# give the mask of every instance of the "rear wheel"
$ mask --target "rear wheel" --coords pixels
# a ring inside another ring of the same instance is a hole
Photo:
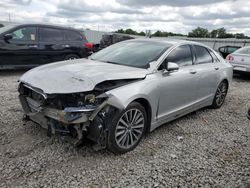
[[[125,153],[132,150],[137,146],[145,132],[147,123],[147,119],[146,112],[144,108],[141,104],[136,102],[132,102],[126,109],[115,115],[110,128],[110,132],[108,140],[108,149],[115,153]]]
[[[68,54],[70,55],[66,55],[64,59],[65,60],[70,60],[79,59],[80,57],[78,55],[74,54]]]
[[[225,100],[226,95],[227,95],[228,88],[228,84],[225,80],[221,82],[218,87],[216,91],[212,106],[215,108],[220,108],[223,104]]]

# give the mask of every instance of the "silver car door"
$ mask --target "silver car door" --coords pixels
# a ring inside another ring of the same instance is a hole
[[[158,120],[160,121],[171,116],[174,116],[184,110],[190,107],[195,104],[197,96],[196,94],[197,86],[198,79],[197,78],[196,71],[193,66],[193,59],[190,47],[189,45],[184,45],[176,48],[169,54],[165,61],[166,62],[172,62],[177,63],[180,67],[178,71],[163,73],[159,83],[160,90],[160,94],[158,112]]]
[[[195,45],[192,47],[195,58],[195,63],[194,67],[197,71],[197,75],[199,80],[198,82],[197,95],[198,102],[202,103],[213,98],[218,84],[220,71],[220,63],[218,63],[216,59],[215,60],[216,56],[213,58],[213,54],[206,48],[202,46]]]

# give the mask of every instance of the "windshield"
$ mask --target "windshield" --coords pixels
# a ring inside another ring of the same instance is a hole
[[[234,53],[246,54],[250,55],[250,47],[244,47],[242,48],[241,48],[235,51]]]
[[[0,34],[1,34],[15,27],[14,25],[7,25],[5,26],[0,28]]]
[[[167,43],[158,42],[149,40],[147,41],[129,40],[112,45],[94,54],[90,57],[90,59],[104,62],[135,67],[142,68],[147,68],[149,65],[149,63],[158,59],[166,49],[170,47],[171,45]]]

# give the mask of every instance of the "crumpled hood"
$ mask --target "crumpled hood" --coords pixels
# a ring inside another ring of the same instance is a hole
[[[94,61],[87,59],[78,59],[76,60],[66,61],[48,64],[33,69],[25,73],[20,79],[20,81],[29,85],[30,86],[41,89],[44,93],[48,94],[65,93],[73,93],[89,91],[93,90],[96,85],[97,84],[107,80],[132,79],[140,78],[144,78],[149,70],[137,68],[106,63]]]

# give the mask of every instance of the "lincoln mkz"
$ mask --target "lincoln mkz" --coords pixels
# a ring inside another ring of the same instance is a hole
[[[68,135],[74,138],[77,145],[86,138],[94,141],[99,148],[107,148],[115,153],[124,153],[134,149],[138,144],[145,133],[152,131],[161,125],[204,107],[209,106],[216,108],[223,106],[232,77],[233,70],[231,64],[226,62],[212,49],[201,44],[188,41],[174,40],[142,39],[133,39],[112,45],[92,55],[87,59],[79,59],[48,64],[40,66],[29,71],[22,76],[19,81],[19,97],[25,113],[25,119],[35,122],[47,129],[49,135],[53,134]]]

